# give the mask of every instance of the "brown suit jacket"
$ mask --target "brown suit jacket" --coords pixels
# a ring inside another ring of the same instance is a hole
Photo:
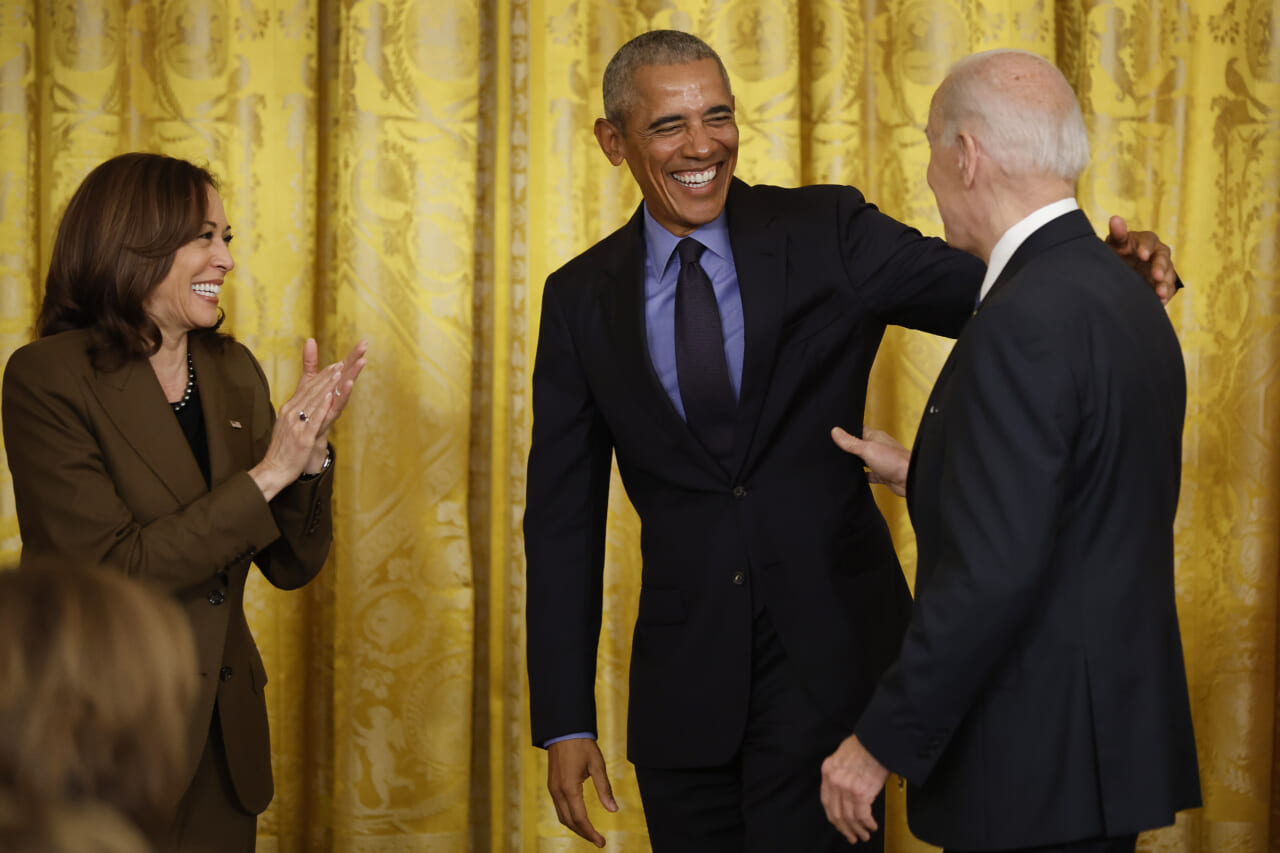
[[[267,676],[243,611],[244,585],[252,561],[277,588],[290,589],[305,585],[322,568],[332,537],[330,511],[331,475],[288,487],[268,504],[246,470],[264,457],[274,420],[267,382],[258,363],[244,346],[228,340],[220,349],[209,337],[189,336],[208,434],[211,488],[206,483],[148,361],[136,361],[111,374],[95,371],[86,355],[87,332],[72,331],[37,340],[14,352],[4,372],[2,413],[4,439],[13,480],[24,557],[55,554],[82,563],[106,563],[165,588],[185,608],[195,633],[201,689],[189,730],[188,768],[193,775],[208,735],[216,702],[234,788],[242,806],[252,814],[264,810],[273,794],[264,688]]]

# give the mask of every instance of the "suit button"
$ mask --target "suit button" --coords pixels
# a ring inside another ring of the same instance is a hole
[[[743,572],[739,571],[734,574],[732,580],[735,585],[741,585],[745,583],[746,578]]]
[[[245,553],[245,558],[251,560],[256,556],[256,549],[250,547]]]
[[[747,490],[744,486],[740,485],[736,485],[732,490],[732,494],[734,497],[741,498],[747,494]]]
[[[208,600],[211,605],[216,606],[223,604],[225,600],[225,596],[223,592],[219,590],[214,590],[208,594]]]
[[[228,681],[232,678],[233,670],[231,666],[223,666],[219,672],[219,679],[224,682]]]

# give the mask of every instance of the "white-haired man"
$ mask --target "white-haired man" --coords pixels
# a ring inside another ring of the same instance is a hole
[[[952,851],[1133,852],[1139,831],[1171,823],[1176,811],[1200,804],[1197,763],[1174,596],[1172,530],[1179,490],[1185,378],[1179,343],[1158,299],[1096,236],[1074,200],[1074,185],[1088,158],[1087,138],[1076,99],[1059,70],[1035,54],[1003,50],[978,54],[958,63],[934,95],[927,131],[932,153],[928,173],[950,244],[989,262],[977,308],[936,381],[910,454],[880,432],[857,439],[837,430],[837,443],[866,460],[874,478],[906,494],[919,545],[914,609],[899,659],[885,674],[851,735],[823,765],[822,801],[829,818],[851,841],[867,838],[876,825],[869,807],[891,770],[907,779],[909,824],[917,837]]]

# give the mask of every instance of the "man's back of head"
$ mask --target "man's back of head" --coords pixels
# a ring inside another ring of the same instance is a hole
[[[997,49],[974,54],[956,62],[934,97],[940,120],[939,137],[943,145],[951,145],[962,130],[978,136],[988,154],[1011,178],[1054,177],[1075,183],[1089,159],[1088,137],[1076,96],[1064,76],[1052,63],[1037,54],[1015,49]]]

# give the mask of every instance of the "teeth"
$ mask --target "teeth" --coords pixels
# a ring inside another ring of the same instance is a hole
[[[673,177],[682,184],[689,187],[695,188],[707,185],[714,179],[717,173],[717,168],[713,166],[701,172],[683,173],[673,173]]]
[[[212,298],[217,298],[221,287],[219,284],[203,283],[193,283],[192,290],[199,295]]]

